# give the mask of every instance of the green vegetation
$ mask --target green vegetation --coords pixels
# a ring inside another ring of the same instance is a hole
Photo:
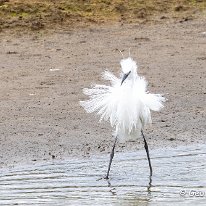
[[[19,27],[23,28],[25,27],[34,29],[47,28],[52,28],[55,26],[74,26],[78,25],[83,26],[96,23],[113,22],[121,21],[122,22],[130,22],[151,21],[154,16],[162,15],[166,15],[172,18],[182,18],[186,16],[193,16],[195,11],[200,11],[206,9],[206,0],[134,0],[64,0],[26,0],[28,1],[20,0],[0,0],[0,28],[14,28]]]

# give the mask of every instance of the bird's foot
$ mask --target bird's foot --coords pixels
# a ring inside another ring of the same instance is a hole
[[[110,178],[107,176],[105,176],[104,179],[108,180]]]
[[[108,180],[109,180],[109,177],[107,176],[103,176],[105,177],[102,177],[96,180],[99,181],[103,179]]]

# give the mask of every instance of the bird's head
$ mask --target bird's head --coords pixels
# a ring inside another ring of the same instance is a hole
[[[130,57],[129,57],[125,59],[122,59],[120,62],[120,63],[123,74],[121,85],[122,85],[125,80],[130,77],[132,78],[133,77],[136,75],[137,67],[137,65],[135,61]]]

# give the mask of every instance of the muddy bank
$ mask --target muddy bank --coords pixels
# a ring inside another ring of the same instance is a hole
[[[124,50],[126,56],[130,47],[132,55],[139,64],[139,73],[145,76],[149,83],[149,91],[163,93],[168,99],[164,109],[159,113],[153,113],[153,125],[145,130],[145,134],[151,149],[153,148],[201,143],[205,143],[206,139],[205,111],[206,71],[206,29],[205,18],[193,21],[186,21],[179,23],[170,23],[147,26],[135,24],[129,25],[122,25],[116,24],[112,26],[73,30],[59,30],[49,35],[36,34],[28,36],[15,37],[5,33],[1,33],[0,44],[0,129],[0,167],[22,163],[29,163],[51,159],[65,159],[71,156],[87,156],[96,153],[100,154],[109,152],[113,141],[111,127],[106,123],[100,124],[97,118],[91,115],[87,115],[79,105],[78,100],[85,98],[82,92],[82,88],[90,86],[91,82],[101,83],[101,72],[107,68],[118,75],[119,71],[119,63],[121,56],[116,49]],[[144,147],[141,137],[135,142],[117,145],[117,151],[134,151]]]
[[[42,1],[38,0],[31,0],[27,1],[21,0],[16,1],[0,0],[0,32],[2,30],[15,29],[23,31],[33,30],[42,30],[63,27],[69,28],[82,27],[86,27],[89,25],[102,25],[114,22],[129,23],[141,23],[165,21],[169,19],[173,19],[177,21],[185,21],[195,19],[200,15],[205,14],[206,5],[205,1],[201,0],[196,1],[188,0],[190,1],[180,0],[160,1],[152,0],[148,1],[136,0],[130,0],[129,2],[118,0],[107,1],[103,0],[78,1],[74,0],[66,1],[68,0],[54,1],[46,0]]]

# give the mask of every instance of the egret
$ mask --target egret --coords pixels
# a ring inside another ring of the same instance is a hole
[[[111,126],[114,128],[114,138],[115,136],[114,144],[111,151],[109,164],[106,176],[105,178],[108,179],[111,165],[113,160],[116,143],[118,139],[122,140],[133,139],[137,138],[142,135],[144,141],[144,145],[146,152],[150,170],[150,178],[152,175],[152,169],[149,152],[148,145],[145,137],[143,131],[144,127],[152,122],[151,115],[151,111],[158,111],[163,107],[163,103],[166,99],[160,94],[152,94],[147,91],[147,82],[144,77],[138,76],[137,71],[138,67],[136,62],[130,56],[127,58],[123,58],[120,62],[121,69],[120,78],[117,77],[112,73],[108,71],[103,72],[102,75],[103,79],[110,81],[110,85],[102,85],[98,84],[94,85],[90,88],[84,88],[82,92],[90,98],[84,101],[80,101],[80,105],[85,109],[87,113],[91,113],[96,112],[100,116],[100,120],[110,121]]]

